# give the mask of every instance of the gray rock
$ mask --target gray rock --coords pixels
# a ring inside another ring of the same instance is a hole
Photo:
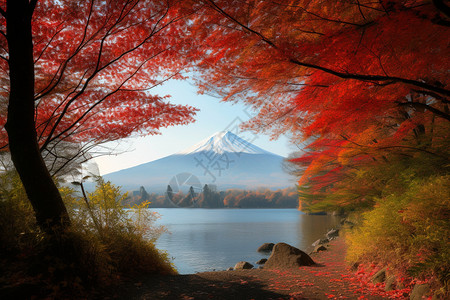
[[[261,245],[257,250],[259,252],[271,252],[275,244],[273,243],[265,243]]]
[[[384,268],[380,270],[372,276],[371,282],[375,284],[377,283],[381,283],[385,281],[386,277],[386,268]]]
[[[352,222],[347,220],[344,222],[344,225],[349,227],[352,228],[356,225]]]
[[[296,248],[285,243],[277,243],[274,247],[271,255],[265,264],[265,269],[285,269],[296,268],[302,266],[308,266],[316,264],[306,253]]]
[[[254,266],[248,262],[242,261],[239,262],[235,265],[234,270],[245,269],[252,269]]]
[[[339,230],[337,229],[333,229],[329,231],[326,235],[326,237],[330,240],[331,240],[338,237],[339,235]]]
[[[329,239],[327,238],[322,238],[324,239],[319,239],[312,244],[313,247],[317,247],[315,246],[320,245],[324,244],[329,243]]]
[[[385,291],[391,291],[395,289],[396,285],[396,280],[395,276],[391,275],[393,276],[388,276],[385,282]]]
[[[233,271],[235,269],[232,267],[230,267],[226,270],[229,271]]]
[[[424,297],[430,292],[430,288],[428,284],[416,284],[413,289],[410,295],[410,300],[420,300]]]
[[[267,259],[265,258],[263,258],[259,260],[256,262],[256,264],[261,265],[265,264],[267,261]]]
[[[321,251],[326,251],[328,250],[325,246],[318,244],[320,245],[315,246],[314,250],[311,252],[316,253],[317,253]]]

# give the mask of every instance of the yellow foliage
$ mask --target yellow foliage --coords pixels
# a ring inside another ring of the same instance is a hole
[[[0,251],[4,251],[7,253],[19,251],[22,247],[29,248],[33,248],[44,238],[37,225],[32,207],[26,196],[26,194],[17,173],[12,171],[0,173]]]
[[[84,234],[90,239],[96,240],[102,245],[100,250],[107,255],[112,265],[117,271],[127,273],[133,272],[170,274],[176,272],[167,254],[156,249],[154,244],[159,236],[166,231],[164,227],[154,224],[160,215],[148,209],[149,202],[145,202],[127,209],[122,204],[127,197],[127,193],[122,193],[119,188],[110,182],[106,182],[101,178],[97,178],[97,185],[95,191],[87,194],[87,198],[75,196],[75,191],[71,189],[61,189],[61,193],[71,214],[74,230]]]
[[[87,202],[73,189],[66,186],[59,188],[72,222],[71,228],[61,236],[60,247],[64,247],[65,259],[53,254],[54,243],[37,226],[33,210],[17,174],[12,171],[0,173],[0,253],[3,260],[7,260],[3,276],[0,280],[3,285],[14,285],[18,282],[38,282],[49,298],[65,298],[69,295],[75,298],[84,298],[83,293],[91,287],[106,284],[114,284],[123,275],[129,275],[133,273],[172,274],[176,272],[167,254],[156,249],[154,243],[165,228],[154,225],[158,215],[147,209],[148,202],[126,210],[120,203],[127,196],[111,183],[100,180],[96,190],[90,194]],[[91,216],[99,221],[96,225]]]
[[[442,175],[419,180],[411,180],[408,189],[403,193],[393,193],[378,200],[373,210],[363,214],[363,223],[349,234],[347,240],[350,245],[348,255],[349,261],[367,261],[376,262],[401,272],[420,278],[433,278],[448,290],[450,265],[450,175]]]

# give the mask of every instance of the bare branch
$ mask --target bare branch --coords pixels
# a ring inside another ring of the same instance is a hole
[[[436,8],[445,15],[450,18],[450,7],[446,4],[444,0],[433,0],[433,3]]]
[[[424,103],[411,101],[409,102],[397,102],[400,106],[404,106],[417,107],[423,108],[427,110],[428,110],[436,115],[441,117],[449,121],[450,121],[450,115],[431,106]]]

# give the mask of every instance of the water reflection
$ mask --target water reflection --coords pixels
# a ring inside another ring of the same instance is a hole
[[[171,234],[165,234],[158,240],[157,247],[166,250],[170,256],[175,258],[174,262],[179,272],[183,274],[215,270],[224,270],[242,260],[248,261],[253,264],[265,256],[255,251],[264,242],[285,242],[305,250],[313,242],[322,236],[329,229],[335,226],[338,221],[336,217],[328,216],[314,216],[306,215],[294,209],[192,209],[174,208],[172,209],[154,209],[163,216],[159,223],[167,227]]]
[[[323,238],[325,233],[326,233],[333,228],[336,228],[339,223],[339,218],[335,216],[321,215],[308,215],[304,214],[299,216],[297,228],[298,236],[302,238],[298,240],[301,243],[297,246],[301,249],[306,251],[310,249],[311,244],[320,238]]]

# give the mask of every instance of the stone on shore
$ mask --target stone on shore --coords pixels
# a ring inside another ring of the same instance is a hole
[[[385,291],[391,291],[395,289],[396,285],[396,277],[392,275],[388,277],[387,278],[385,282]]]
[[[416,284],[413,289],[410,295],[410,300],[419,300],[424,298],[425,296],[425,299],[427,295],[430,291],[430,286],[427,284]]]
[[[265,269],[284,269],[297,268],[301,266],[308,266],[316,264],[306,253],[296,248],[285,243],[277,243],[274,247],[271,255],[265,264]]]
[[[317,253],[322,251],[326,251],[328,250],[324,245],[318,244],[320,245],[315,246],[313,251],[311,252],[313,253]]]
[[[248,262],[242,261],[241,261],[237,263],[236,264],[234,268],[234,270],[251,269],[254,267],[253,265]]]
[[[317,247],[315,246],[320,245],[324,244],[329,243],[329,239],[327,238],[321,238],[323,239],[319,239],[312,244],[313,247]]]
[[[329,231],[326,235],[326,237],[330,240],[331,240],[338,237],[339,235],[339,230],[337,229],[333,229]]]
[[[265,264],[267,261],[267,259],[265,258],[263,258],[259,260],[256,262],[256,264],[261,265]]]
[[[371,280],[371,282],[375,284],[377,283],[381,283],[385,281],[386,277],[386,268],[383,268],[374,274]]]
[[[265,243],[261,245],[257,250],[259,252],[271,252],[275,244],[273,243]]]
[[[342,219],[344,220],[341,220],[340,224],[344,226],[348,226],[351,230],[353,228],[355,224],[352,222],[346,219]]]

